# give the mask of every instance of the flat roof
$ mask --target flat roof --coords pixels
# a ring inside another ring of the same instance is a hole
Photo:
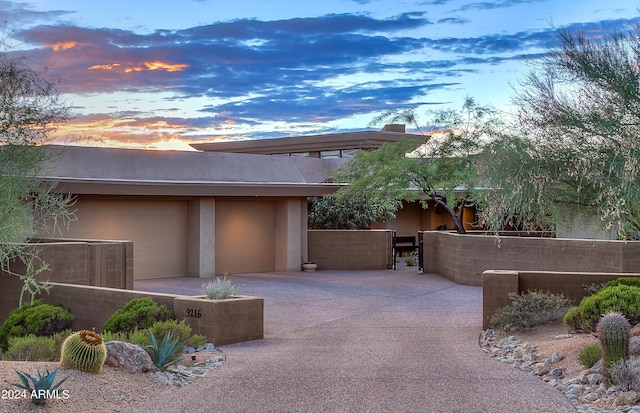
[[[330,134],[324,134],[277,138],[234,141],[225,141],[191,144],[193,148],[201,151],[212,152],[235,153],[262,154],[268,155],[277,154],[300,153],[355,149],[374,149],[385,143],[396,142],[406,136],[423,137],[419,135],[413,135],[404,133],[404,125],[391,125],[380,131],[366,131]]]
[[[47,148],[57,155],[42,180],[58,181],[58,191],[79,194],[116,195],[233,196],[319,196],[336,191],[340,185],[325,182],[327,170],[335,169],[344,164],[345,160],[290,157],[277,157],[262,155],[180,151],[152,151],[144,150],[52,145]]]

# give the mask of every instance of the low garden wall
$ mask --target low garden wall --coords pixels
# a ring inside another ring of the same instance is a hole
[[[49,265],[49,269],[39,276],[40,280],[107,287],[132,289],[134,280],[133,267],[133,242],[129,241],[56,239],[44,239],[34,238],[29,245],[36,249],[41,260]],[[16,262],[11,265],[11,271],[17,273],[24,273],[24,264]]]
[[[112,288],[60,283],[51,283],[53,286],[49,293],[38,297],[45,303],[61,305],[73,313],[75,317],[71,326],[73,330],[92,329],[99,332],[110,315],[134,298],[151,297],[157,304],[166,306],[175,312],[176,319],[183,320],[192,327],[193,332],[207,336],[208,341],[216,345],[221,345],[263,338],[264,328],[264,320],[263,313],[264,303],[262,298],[252,297],[225,300],[205,300],[195,297]],[[3,286],[3,292],[10,292],[11,302],[0,301],[0,320],[4,320],[12,308],[18,307],[18,297],[21,285],[20,279],[2,273],[0,282]],[[219,305],[220,301],[226,302]]]
[[[566,239],[531,237],[523,237],[461,234],[439,231],[424,231],[423,236],[424,272],[440,274],[446,278],[459,284],[481,286],[483,272],[489,270],[550,271],[567,272],[640,273],[640,241],[617,241]]]
[[[490,319],[497,309],[510,303],[509,294],[526,292],[535,290],[563,295],[568,298],[573,299],[577,305],[584,296],[584,286],[603,283],[623,276],[627,277],[632,276],[639,277],[640,273],[569,272],[537,271],[493,270],[489,270],[482,273],[483,301],[483,329],[488,328]]]
[[[308,230],[308,260],[316,263],[319,270],[372,270],[391,269],[393,264],[392,245],[393,231],[389,230]]]

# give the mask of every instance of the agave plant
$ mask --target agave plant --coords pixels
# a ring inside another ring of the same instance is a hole
[[[57,369],[50,373],[48,369],[46,369],[44,374],[38,370],[38,376],[37,378],[26,373],[15,370],[21,381],[21,383],[11,383],[15,386],[27,390],[29,393],[33,404],[40,406],[45,404],[47,398],[68,378],[64,378],[54,385],[55,377],[56,379]]]
[[[178,357],[184,350],[186,341],[179,342],[179,338],[173,338],[173,335],[171,331],[167,332],[159,344],[153,332],[148,329],[145,333],[149,341],[149,345],[143,347],[149,355],[156,366],[162,371],[180,362],[183,358]]]

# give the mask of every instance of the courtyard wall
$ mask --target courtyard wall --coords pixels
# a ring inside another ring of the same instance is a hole
[[[459,234],[441,231],[424,231],[423,236],[424,272],[440,274],[446,278],[459,284],[481,286],[482,282],[482,273],[488,270],[549,271],[563,272],[616,273],[640,273],[640,242],[630,241],[588,240],[532,237],[500,236],[473,234]]]
[[[525,271],[490,270],[484,272],[482,276],[483,298],[483,329],[488,329],[490,319],[497,309],[510,303],[509,294],[514,293],[520,294],[529,291],[541,291],[562,295],[573,300],[576,306],[584,296],[584,285],[599,284],[624,276],[629,277],[639,277],[640,273],[608,273],[584,272]]]

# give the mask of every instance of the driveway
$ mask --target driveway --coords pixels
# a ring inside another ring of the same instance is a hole
[[[232,276],[235,282],[244,286],[244,293],[265,298],[265,339],[220,347],[228,358],[223,367],[177,391],[170,397],[153,402],[167,407],[166,412],[462,412],[506,412],[556,413],[577,411],[562,394],[542,381],[492,359],[479,348],[478,339],[481,329],[482,296],[481,287],[461,286],[433,274],[418,274],[414,267],[400,267],[395,271],[320,271],[313,273],[275,273]],[[197,295],[204,280],[187,278],[136,281],[134,289]]]

